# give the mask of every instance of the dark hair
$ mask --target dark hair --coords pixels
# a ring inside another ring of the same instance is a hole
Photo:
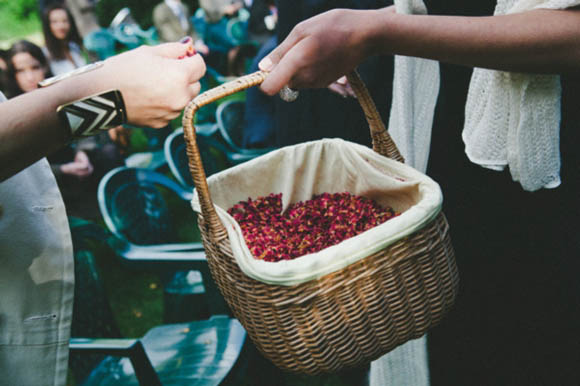
[[[69,9],[63,3],[57,3],[49,6],[44,9],[42,17],[42,21],[43,31],[46,47],[50,55],[51,59],[61,60],[66,58],[66,52],[68,49],[68,43],[73,42],[82,47],[82,41],[73,17]],[[66,41],[58,40],[53,34],[50,27],[50,20],[49,18],[51,11],[61,9],[66,12],[70,25],[70,30]]]
[[[7,52],[6,58],[7,62],[7,68],[5,80],[5,85],[6,97],[11,98],[19,95],[24,92],[19,86],[16,80],[16,71],[12,59],[17,53],[27,53],[37,60],[45,70],[45,77],[49,77],[52,76],[47,60],[41,48],[33,43],[25,40],[21,40],[13,44]]]
[[[5,79],[6,75],[5,73],[5,69],[4,69],[0,67],[0,92],[4,92],[5,90],[5,86],[4,86],[6,81]],[[7,67],[8,63],[7,54],[7,50],[0,49],[0,60],[4,62]]]
[[[7,60],[8,54],[8,50],[0,49],[0,59],[1,59],[5,61]]]

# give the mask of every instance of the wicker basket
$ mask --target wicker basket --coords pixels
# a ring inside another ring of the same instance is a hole
[[[331,274],[294,286],[282,286],[266,284],[246,276],[240,269],[233,255],[228,235],[213,206],[192,123],[195,112],[203,106],[223,97],[259,84],[266,78],[266,73],[256,72],[201,94],[187,106],[183,120],[190,169],[199,197],[201,209],[199,224],[211,273],[230,307],[262,354],[283,370],[311,374],[337,371],[366,364],[408,341],[422,336],[431,327],[440,321],[453,304],[457,292],[458,275],[445,217],[441,212],[423,228],[384,249]],[[402,158],[388,134],[364,85],[356,73],[351,73],[348,78],[365,113],[370,127],[374,151],[402,162]]]

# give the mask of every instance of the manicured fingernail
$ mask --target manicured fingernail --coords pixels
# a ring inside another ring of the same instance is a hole
[[[195,55],[196,53],[196,51],[193,46],[189,46],[186,53],[187,57],[191,57]]]
[[[185,57],[185,55],[182,55],[177,58],[179,59],[184,59]]]
[[[273,67],[273,64],[270,58],[266,57],[260,61],[258,67],[263,71],[271,71]]]
[[[191,36],[187,36],[183,38],[179,41],[181,42],[179,43],[186,44],[192,41],[192,37]]]
[[[346,76],[343,76],[337,80],[337,83],[341,85],[346,85],[347,81],[347,80]]]

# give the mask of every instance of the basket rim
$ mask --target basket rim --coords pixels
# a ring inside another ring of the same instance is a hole
[[[213,186],[222,186],[224,180],[251,171],[257,163],[267,163],[281,151],[291,151],[291,148],[313,146],[342,146],[346,143],[351,148],[367,160],[380,161],[382,166],[387,166],[394,175],[390,176],[394,179],[399,176],[411,179],[407,184],[416,185],[422,199],[414,204],[400,215],[374,228],[315,253],[302,256],[298,258],[274,263],[255,259],[247,247],[239,225],[227,212],[227,208],[223,208],[214,202],[214,206],[221,221],[224,225],[237,263],[245,274],[258,281],[268,284],[290,286],[301,284],[337,271],[387,247],[401,239],[419,230],[432,221],[441,212],[442,194],[438,184],[430,178],[407,165],[382,156],[367,147],[339,139],[324,139],[290,146],[276,150],[253,160],[221,172],[208,178],[208,185]],[[196,190],[191,204],[193,210],[199,213],[201,211]],[[389,177],[385,170],[384,177]]]

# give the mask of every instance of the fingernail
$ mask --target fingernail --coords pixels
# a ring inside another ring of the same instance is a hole
[[[196,51],[193,46],[189,46],[186,53],[187,57],[191,57],[195,55],[196,53]]]
[[[342,85],[346,85],[347,81],[347,80],[346,76],[343,76],[337,80],[337,83]]]
[[[266,57],[260,61],[258,67],[263,71],[271,71],[273,67],[273,64],[270,58]]]
[[[178,60],[186,58],[185,57],[185,55],[182,55],[178,57]]]
[[[179,41],[181,42],[179,43],[186,44],[192,41],[192,37],[191,36],[187,36],[183,38]]]

